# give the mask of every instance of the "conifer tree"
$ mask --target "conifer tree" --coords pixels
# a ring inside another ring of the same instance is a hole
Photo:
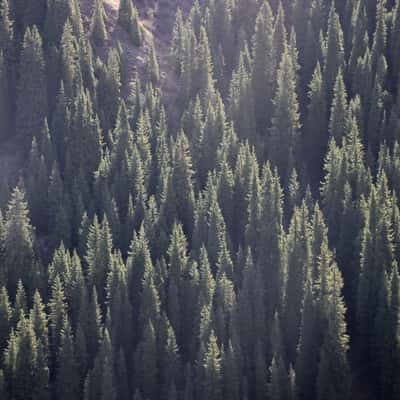
[[[19,280],[17,285],[17,289],[15,297],[13,313],[13,326],[16,327],[19,321],[22,317],[26,317],[28,304],[27,306],[27,300],[26,291],[24,286],[21,280]]]
[[[215,400],[218,400],[222,398],[222,387],[221,364],[220,351],[218,345],[217,340],[213,331],[211,332],[206,352],[202,361],[202,367],[204,376],[202,384],[202,398],[206,399],[207,398]]]
[[[147,71],[147,77],[148,81],[152,82],[153,85],[157,85],[159,83],[160,77],[159,64],[157,58],[157,54],[155,49],[154,42],[152,42],[150,46],[150,51],[148,55],[146,67]]]
[[[7,73],[7,76],[12,77],[12,75],[8,75],[11,65],[9,64],[11,60],[12,53],[12,49],[13,29],[8,0],[3,0],[0,7],[0,47],[3,51],[4,61]]]
[[[45,357],[45,361],[47,362],[48,350],[48,340],[49,342],[48,333],[48,317],[46,313],[45,306],[38,290],[36,290],[33,299],[33,305],[30,311],[29,316],[38,341],[38,347],[40,347]]]
[[[135,357],[135,365],[137,369],[137,383],[141,390],[147,398],[152,399],[154,398],[156,392],[158,380],[157,353],[156,341],[153,323],[149,320],[144,327],[143,336],[136,350]]]
[[[62,335],[62,331],[67,313],[65,295],[59,275],[56,275],[54,282],[51,289],[51,297],[49,301],[49,307],[50,311],[49,318],[50,336],[51,356],[52,366],[56,365],[56,360],[57,362],[61,341]]]
[[[319,182],[321,177],[319,171],[321,170],[323,158],[326,152],[327,144],[326,124],[327,116],[327,109],[325,93],[325,88],[321,68],[318,62],[309,86],[309,95],[310,101],[307,112],[307,119],[305,127],[304,149],[305,153],[310,159],[308,163],[309,172],[312,177],[314,182]],[[318,122],[314,121],[318,117]]]
[[[295,68],[286,43],[278,71],[277,84],[277,88],[274,97],[274,110],[272,120],[272,126],[270,132],[270,157],[273,162],[278,168],[280,174],[284,180],[288,179],[290,173],[296,162],[296,156],[300,126],[298,104],[296,90],[296,77]]]
[[[122,0],[119,6],[118,21],[121,26],[128,32],[130,39],[135,46],[139,47],[142,42],[142,29],[139,20],[138,11],[134,5],[132,0]]]
[[[341,138],[345,135],[346,131],[347,123],[347,113],[346,111],[348,106],[347,99],[347,95],[346,88],[344,83],[341,69],[339,69],[334,88],[333,95],[333,100],[331,108],[330,118],[329,125],[329,131],[330,137],[333,137],[338,144],[341,143]]]
[[[349,366],[347,361],[348,339],[346,332],[345,311],[345,307],[341,293],[341,289],[343,285],[340,273],[335,265],[333,265],[330,278],[331,292],[331,298],[327,307],[327,312],[328,322],[327,329],[324,333],[324,338],[320,354],[320,360],[318,369],[317,386],[317,399],[323,399],[348,398],[350,393],[350,385]]]
[[[102,45],[108,37],[107,31],[105,25],[105,12],[103,2],[102,0],[95,0],[92,12],[91,31],[91,35],[93,40],[96,45]]]
[[[97,89],[97,94],[99,105],[99,114],[103,131],[104,132],[114,129],[120,104],[121,75],[122,73],[119,56],[115,50],[111,49],[108,55],[107,64],[103,64],[100,72],[101,76],[98,82]],[[106,144],[110,145],[111,143],[106,139]]]
[[[324,80],[326,91],[328,108],[332,101],[335,82],[339,70],[344,70],[344,59],[343,36],[343,32],[341,26],[339,17],[335,9],[335,2],[332,2],[330,12],[329,10],[328,24],[325,62],[324,67]]]
[[[4,349],[7,343],[9,336],[11,328],[12,316],[12,310],[8,294],[7,289],[3,286],[0,292],[0,350]]]
[[[95,217],[92,226],[90,227],[87,242],[87,246],[86,261],[88,265],[89,276],[90,282],[90,286],[95,286],[98,294],[100,303],[103,303],[105,299],[105,289],[107,276],[111,266],[112,251],[113,247],[112,236],[106,215],[100,225],[96,216]]]
[[[348,63],[348,68],[350,79],[354,77],[356,67],[358,58],[363,57],[366,49],[366,45],[368,45],[368,36],[366,35],[367,19],[366,10],[365,6],[362,2],[358,2],[353,12],[352,21],[352,41],[351,52],[350,57]]]
[[[30,222],[27,205],[22,188],[16,187],[11,196],[6,215],[3,243],[4,259],[3,266],[5,275],[7,278],[7,287],[11,298],[14,298],[18,280],[21,279],[25,287],[28,288],[30,293],[33,293],[35,286],[40,283],[39,278],[39,269],[34,257],[34,233]]]
[[[385,1],[381,0],[378,0],[376,6],[376,23],[371,52],[371,65],[372,73],[374,76],[378,69],[378,64],[381,57],[386,52],[387,38],[386,14]]]
[[[61,332],[61,336],[59,353],[58,364],[58,368],[56,380],[56,388],[57,398],[64,400],[69,399],[79,399],[78,381],[73,338],[70,324],[67,317],[64,317],[63,326]]]
[[[163,211],[162,209],[163,216],[166,220],[167,226],[170,230],[176,218],[182,222],[186,234],[190,236],[193,230],[194,218],[194,193],[192,179],[193,174],[191,158],[188,145],[188,140],[184,134],[180,133],[175,144],[173,154],[172,168],[169,179],[168,186],[167,195]]]
[[[32,392],[36,387],[37,383],[35,374],[37,373],[37,359],[38,355],[37,350],[37,339],[32,326],[28,318],[22,316],[17,326],[17,351],[15,361],[14,371],[12,379],[13,381],[13,386],[12,394],[15,399],[28,399],[33,397]]]
[[[298,390],[298,395],[299,399],[305,399],[314,396],[315,390],[315,386],[319,356],[319,347],[315,339],[320,334],[318,331],[316,305],[311,281],[309,279],[306,284],[306,289],[302,314],[301,330],[298,349],[298,354],[296,364],[296,382]]]
[[[16,120],[16,130],[25,146],[25,152],[29,151],[29,147],[32,141],[32,137],[39,132],[47,112],[47,93],[45,77],[45,64],[42,46],[42,40],[38,30],[35,26],[26,30],[23,43],[19,66],[19,78],[17,92],[16,114],[18,117]]]
[[[377,187],[372,187],[369,199],[363,211],[365,223],[362,231],[361,248],[360,273],[358,284],[357,315],[360,351],[367,360],[372,356],[371,349],[373,329],[367,329],[366,326],[373,326],[378,310],[378,301],[382,287],[384,274],[390,272],[393,262],[393,244],[392,240],[388,205],[389,197],[387,185],[387,181],[385,175],[380,175]]]
[[[291,222],[289,230],[288,243],[288,272],[286,291],[284,328],[286,336],[289,359],[293,361],[295,354],[295,350],[298,342],[301,317],[301,306],[304,296],[306,278],[309,272],[311,260],[310,233],[308,218],[308,211],[304,202],[300,208],[295,209]]]
[[[270,100],[265,100],[263,95],[257,94],[264,99],[256,101],[255,95],[258,93],[253,93],[251,78],[244,65],[243,59],[241,56],[238,68],[234,73],[231,81],[230,92],[230,113],[235,127],[241,138],[250,140],[254,144],[257,138],[256,134],[255,117],[257,114],[257,107],[255,110],[255,106],[261,108],[260,104],[268,103],[269,109],[271,108]],[[267,120],[268,116],[265,110],[261,113],[263,119]],[[264,132],[267,125],[266,122],[261,129],[260,127],[260,132]],[[253,71],[253,76],[255,73],[255,68]],[[256,90],[261,90],[258,86]],[[263,79],[265,82],[265,76]]]
[[[264,133],[264,131],[268,125],[271,115],[272,105],[269,100],[272,96],[272,83],[274,67],[272,56],[273,52],[272,43],[272,13],[268,0],[261,5],[256,21],[254,39],[254,47],[253,51],[254,55],[252,75],[252,81],[254,93],[255,113],[257,123],[257,127],[260,133]]]

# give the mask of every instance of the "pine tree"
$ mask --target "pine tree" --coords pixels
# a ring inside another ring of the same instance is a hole
[[[221,359],[220,352],[217,341],[213,331],[212,330],[208,343],[206,352],[202,361],[203,376],[202,387],[202,398],[205,399],[220,400],[222,397],[222,390]]]
[[[285,45],[278,72],[277,83],[277,87],[273,102],[274,104],[274,110],[272,120],[272,126],[270,132],[270,158],[278,168],[280,174],[284,180],[287,180],[292,169],[295,165],[300,125],[297,96],[296,91],[296,74],[292,58],[290,55],[288,46]]]
[[[93,40],[96,45],[102,45],[107,38],[108,38],[108,34],[105,25],[105,12],[103,2],[103,0],[95,0],[92,13],[91,30],[91,36]]]
[[[33,299],[33,305],[30,311],[29,316],[38,341],[38,346],[41,347],[45,356],[47,362],[48,350],[48,340],[49,342],[48,333],[48,318],[46,313],[45,306],[38,290],[36,290]]]
[[[308,106],[305,134],[304,153],[309,159],[310,157],[308,164],[309,172],[314,182],[320,182],[321,178],[320,172],[327,146],[327,132],[326,134],[327,109],[325,93],[325,88],[323,80],[321,68],[318,62],[309,86],[309,94],[310,102]],[[315,121],[317,117],[319,121]]]
[[[197,68],[193,72],[192,76],[194,92],[193,94],[199,94],[203,109],[207,110],[210,100],[214,99],[215,91],[213,72],[213,67],[210,47],[209,46],[209,41],[205,27],[200,27],[200,34],[197,46]]]
[[[32,143],[29,160],[27,179],[26,180],[27,196],[33,225],[41,232],[45,231],[45,225],[46,216],[43,209],[43,205],[47,203],[48,179],[48,173],[45,159],[39,148],[36,138],[34,136]]]
[[[252,75],[252,81],[254,94],[255,114],[257,122],[258,132],[263,133],[268,126],[271,116],[272,105],[269,99],[272,97],[272,74],[274,70],[272,55],[273,51],[272,44],[272,12],[268,1],[262,3],[260,10],[257,16],[255,28],[253,53],[254,55]]]
[[[323,74],[326,92],[328,108],[330,106],[332,101],[335,82],[339,70],[344,70],[344,59],[343,34],[339,17],[335,9],[335,2],[332,2],[330,11],[329,12],[327,36],[326,53],[324,68],[324,74]]]
[[[172,168],[169,179],[166,200],[163,208],[161,212],[166,220],[167,226],[170,229],[177,218],[182,222],[185,234],[190,237],[193,229],[194,219],[194,192],[192,179],[193,173],[192,166],[192,162],[189,150],[188,140],[184,134],[180,133],[174,146],[172,158]]]
[[[88,266],[90,286],[95,286],[98,294],[99,294],[99,300],[102,305],[105,300],[105,291],[107,275],[111,266],[111,262],[113,245],[112,236],[106,215],[100,225],[96,216],[95,215],[93,223],[89,230],[87,244],[86,261]]]
[[[147,77],[148,81],[152,82],[153,85],[157,85],[159,83],[160,77],[159,63],[158,63],[156,50],[155,49],[154,42],[152,42],[150,46],[150,51],[148,55],[146,66]]]
[[[135,46],[139,47],[142,42],[142,29],[139,20],[138,11],[134,5],[132,0],[122,0],[119,6],[118,21],[121,26],[128,32],[130,39]]]
[[[27,306],[27,298],[25,288],[21,280],[19,280],[17,285],[17,289],[15,297],[13,313],[13,324],[14,328],[17,325],[19,321],[22,317],[26,317],[28,304]]]
[[[49,318],[50,336],[51,356],[52,366],[56,365],[56,359],[57,361],[61,342],[63,325],[67,314],[65,295],[63,287],[59,276],[57,275],[52,285],[51,292],[51,297],[49,301],[49,307],[50,311]]]
[[[109,335],[108,331],[106,330],[103,337],[103,341],[102,345],[100,349],[100,353],[102,357],[102,371],[101,394],[100,400],[115,400],[117,394],[114,385],[114,379],[113,375],[114,371],[114,361],[112,351],[112,344]]]
[[[303,399],[307,399],[315,395],[315,391],[316,379],[318,367],[319,353],[319,343],[316,342],[321,333],[318,330],[316,306],[315,301],[315,297],[313,291],[312,284],[309,279],[306,283],[306,285],[302,315],[301,331],[298,348],[298,354],[296,364],[296,382],[298,390],[298,396],[299,400]]]
[[[101,64],[101,68],[99,72],[100,76],[97,87],[97,94],[99,105],[99,114],[103,131],[103,132],[107,132],[113,128],[114,130],[120,104],[121,77],[122,71],[119,56],[115,50],[111,49],[108,55],[107,64]],[[106,144],[111,145],[110,141],[105,134]]]
[[[78,384],[79,383],[77,373],[73,338],[70,324],[67,317],[64,317],[63,326],[61,331],[60,350],[59,348],[58,364],[56,380],[56,388],[57,398],[62,400],[71,399],[78,399],[79,395]]]
[[[32,137],[39,132],[47,112],[47,93],[45,77],[45,64],[42,46],[42,40],[39,32],[35,26],[27,29],[25,33],[19,66],[19,78],[17,92],[16,114],[18,117],[16,120],[16,131],[24,144],[25,150],[27,152],[32,141]]]
[[[301,307],[304,297],[306,277],[309,272],[311,260],[310,233],[308,218],[308,211],[304,202],[300,208],[295,209],[291,222],[289,230],[288,243],[288,263],[287,267],[288,271],[285,305],[284,329],[286,337],[289,360],[293,360],[295,355],[295,350],[298,342],[301,319]]]
[[[171,387],[176,385],[180,378],[179,376],[180,368],[180,357],[178,352],[178,348],[174,331],[167,319],[165,341],[162,345],[161,366],[160,374],[161,378],[161,397],[169,400],[171,393]]]
[[[102,335],[102,315],[98,301],[97,292],[94,286],[89,300],[87,299],[82,305],[81,315],[80,319],[84,325],[85,332],[86,336],[86,341],[87,349],[89,360],[93,360],[96,354],[101,343]]]
[[[0,47],[3,51],[4,60],[5,64],[5,69],[7,72],[7,76],[10,71],[10,67],[11,67],[10,63],[12,55],[12,49],[13,29],[8,0],[3,0],[0,7]],[[10,78],[13,76],[11,74]]]
[[[350,80],[354,78],[355,71],[358,59],[364,55],[366,49],[366,45],[368,45],[368,36],[366,35],[367,19],[366,10],[365,6],[363,2],[358,2],[353,10],[352,23],[352,44],[350,57],[348,63],[348,71],[350,76]]]
[[[12,314],[12,310],[8,294],[7,289],[3,286],[0,292],[0,350],[4,349],[7,343],[9,336],[11,328]]]
[[[341,141],[346,132],[347,122],[347,113],[346,111],[348,107],[347,99],[347,95],[346,88],[344,83],[341,69],[339,69],[334,88],[333,95],[333,99],[330,116],[329,127],[329,131],[330,137],[333,137],[337,143],[341,143]]]
[[[154,399],[158,381],[157,373],[158,375],[157,360],[157,351],[155,333],[153,325],[151,321],[148,321],[144,327],[143,336],[136,350],[135,357],[135,364],[137,371],[136,375],[137,383],[144,395],[151,400]]]
[[[393,246],[389,213],[389,195],[387,185],[387,181],[385,175],[380,175],[377,186],[372,186],[370,196],[367,203],[364,205],[363,216],[365,222],[361,235],[361,248],[360,275],[358,283],[357,316],[360,352],[365,359],[369,360],[373,353],[371,346],[372,342],[373,329],[366,329],[366,326],[374,326],[374,322],[378,311],[378,300],[383,289],[382,285],[385,281],[383,276],[391,271],[393,260]]]
[[[28,318],[22,316],[17,326],[17,350],[13,378],[13,386],[12,394],[15,399],[29,399],[33,398],[32,393],[39,382],[35,379],[37,370],[37,359],[38,355],[37,350],[37,339],[32,326]]]
[[[273,31],[273,57],[275,65],[275,68],[279,67],[279,66],[282,61],[284,52],[285,52],[285,48],[287,44],[287,32],[285,22],[286,15],[281,1],[279,1],[278,7],[275,20]]]
[[[380,61],[381,56],[385,54],[386,50],[387,40],[386,12],[385,4],[386,2],[382,0],[378,0],[376,6],[376,23],[371,52],[371,65],[373,77],[378,69],[379,59]]]
[[[257,114],[256,106],[262,105],[267,102],[270,110],[271,108],[270,100],[265,100],[263,96],[257,92],[253,93],[251,78],[244,64],[243,57],[241,56],[239,61],[239,65],[237,69],[234,73],[231,81],[229,97],[230,97],[230,113],[235,127],[241,138],[247,139],[253,143],[255,143],[257,138],[256,133],[255,119]],[[263,112],[258,114],[263,116],[261,117],[269,122],[268,116],[264,108]],[[260,133],[264,133],[267,123],[264,123],[260,129]],[[263,98],[263,101],[256,101],[255,95],[257,95]],[[255,67],[252,74],[255,75]],[[257,91],[261,88],[257,87]],[[265,77],[263,78],[265,82]]]
[[[328,322],[327,329],[324,333],[324,339],[320,354],[320,360],[318,369],[317,386],[317,399],[324,399],[349,398],[350,392],[350,382],[349,367],[346,353],[348,349],[348,337],[346,333],[345,310],[345,306],[341,295],[341,291],[343,284],[340,273],[334,264],[331,273],[331,298],[327,307],[327,312]]]
[[[25,286],[31,294],[40,283],[38,264],[35,262],[34,249],[34,236],[33,229],[30,222],[27,205],[23,190],[16,186],[11,196],[6,215],[4,235],[4,261],[3,265],[4,271],[7,277],[7,287],[11,298],[14,298],[18,281],[20,278]]]

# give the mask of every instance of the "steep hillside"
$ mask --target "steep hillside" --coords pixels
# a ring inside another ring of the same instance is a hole
[[[138,9],[140,18],[140,22],[143,29],[143,44],[139,48],[133,45],[129,39],[127,33],[117,24],[118,16],[119,0],[105,0],[104,5],[106,13],[106,26],[109,34],[109,38],[102,46],[95,49],[98,56],[104,58],[110,48],[115,47],[119,41],[128,60],[128,76],[133,77],[135,71],[142,73],[144,69],[147,56],[149,52],[152,41],[155,46],[160,69],[160,75],[161,79],[159,84],[163,95],[168,100],[168,104],[172,98],[172,104],[177,93],[177,78],[170,66],[169,59],[169,54],[170,40],[173,20],[165,21],[160,21],[158,14],[159,3],[148,4],[138,3]],[[85,29],[89,31],[93,2],[92,0],[80,0],[80,5],[85,23]],[[122,89],[126,96],[131,92],[129,86]]]

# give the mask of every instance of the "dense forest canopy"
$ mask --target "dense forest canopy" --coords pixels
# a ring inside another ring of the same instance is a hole
[[[400,97],[400,0],[130,0],[0,0],[0,400],[387,400],[400,399]]]

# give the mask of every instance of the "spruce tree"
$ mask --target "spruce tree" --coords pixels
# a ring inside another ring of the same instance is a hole
[[[311,257],[310,229],[308,219],[308,211],[304,202],[300,208],[295,209],[290,225],[288,239],[288,256],[286,293],[285,306],[284,329],[286,337],[289,359],[294,360],[297,345],[299,337],[299,331],[301,320],[301,305],[304,299],[306,279],[310,269]]]
[[[338,270],[336,265],[332,265],[330,280],[331,290],[330,299],[326,309],[328,321],[327,328],[324,333],[324,338],[320,353],[320,360],[318,368],[317,387],[317,399],[324,399],[349,398],[350,394],[350,382],[349,367],[347,359],[348,341],[346,330],[345,313],[346,309],[341,295],[341,291],[343,284],[340,272]]]
[[[347,94],[346,89],[343,78],[342,71],[339,69],[334,88],[333,95],[333,100],[331,108],[330,118],[329,125],[329,131],[330,137],[333,137],[338,144],[341,143],[341,138],[345,135],[346,131],[347,123],[347,113],[346,111],[348,106],[347,99]]]
[[[202,360],[203,380],[201,383],[202,385],[202,398],[205,399],[220,400],[222,397],[222,388],[221,363],[220,352],[217,341],[213,330],[210,335],[209,341],[207,345],[207,349]]]
[[[339,70],[344,70],[344,59],[343,36],[343,32],[341,26],[339,17],[335,9],[335,2],[332,2],[330,12],[329,10],[328,24],[325,62],[324,67],[324,80],[326,91],[326,95],[328,107],[330,106],[332,101],[335,82]]]
[[[0,350],[4,349],[7,343],[9,336],[11,328],[12,316],[12,310],[8,294],[7,289],[3,286],[0,292]]]
[[[256,21],[254,39],[254,46],[253,51],[254,55],[252,75],[252,82],[254,94],[255,114],[257,122],[257,128],[260,133],[265,133],[265,130],[268,126],[271,116],[272,105],[270,99],[272,96],[272,74],[274,70],[272,55],[272,13],[268,0],[261,5]]]
[[[79,383],[77,373],[73,338],[71,329],[67,316],[64,317],[63,326],[61,331],[60,350],[59,348],[58,364],[56,380],[56,388],[57,398],[64,400],[69,399],[79,399]]]
[[[3,243],[4,259],[3,266],[5,275],[7,278],[7,287],[11,298],[14,298],[18,280],[21,279],[23,284],[29,291],[29,293],[33,293],[34,289],[40,284],[40,269],[35,261],[34,246],[34,235],[33,228],[30,223],[29,213],[23,189],[16,187],[11,196],[6,214]]]
[[[95,216],[93,223],[89,230],[87,242],[86,262],[88,266],[90,286],[95,286],[98,294],[99,294],[99,300],[102,305],[105,300],[105,291],[107,275],[111,267],[112,250],[113,248],[112,236],[107,218],[106,216],[100,224],[98,221],[97,216]]]
[[[327,109],[325,93],[325,88],[321,68],[318,62],[309,86],[309,94],[310,102],[308,106],[307,115],[304,143],[304,153],[309,159],[308,166],[310,174],[314,182],[320,182],[321,178],[320,172],[327,146],[327,135],[326,131],[327,127]],[[315,118],[318,118],[318,122],[316,122]]]
[[[23,43],[19,66],[19,78],[17,87],[16,114],[18,117],[16,120],[16,131],[24,144],[25,152],[29,151],[29,147],[32,141],[32,137],[40,131],[42,124],[47,113],[47,93],[45,77],[45,62],[42,47],[42,40],[38,30],[35,26],[26,30]]]
[[[157,354],[156,339],[153,323],[149,320],[144,327],[143,336],[136,350],[135,356],[136,378],[136,382],[145,396],[151,400],[155,398],[158,380]]]
[[[285,44],[278,72],[277,83],[277,88],[274,97],[274,110],[272,120],[272,126],[270,130],[270,141],[269,154],[273,164],[277,166],[280,174],[284,181],[288,179],[290,173],[296,162],[300,126],[299,115],[299,111],[296,90],[296,73],[292,58],[290,55],[288,46]]]
[[[142,28],[139,21],[139,17],[137,9],[134,5],[132,0],[121,0],[119,5],[118,20],[119,24],[126,30],[129,35],[129,37],[133,44],[138,47],[142,44]]]
[[[105,12],[103,2],[103,0],[95,0],[93,7],[92,13],[91,30],[91,36],[93,40],[96,45],[102,45],[108,37],[108,35],[105,24]]]

